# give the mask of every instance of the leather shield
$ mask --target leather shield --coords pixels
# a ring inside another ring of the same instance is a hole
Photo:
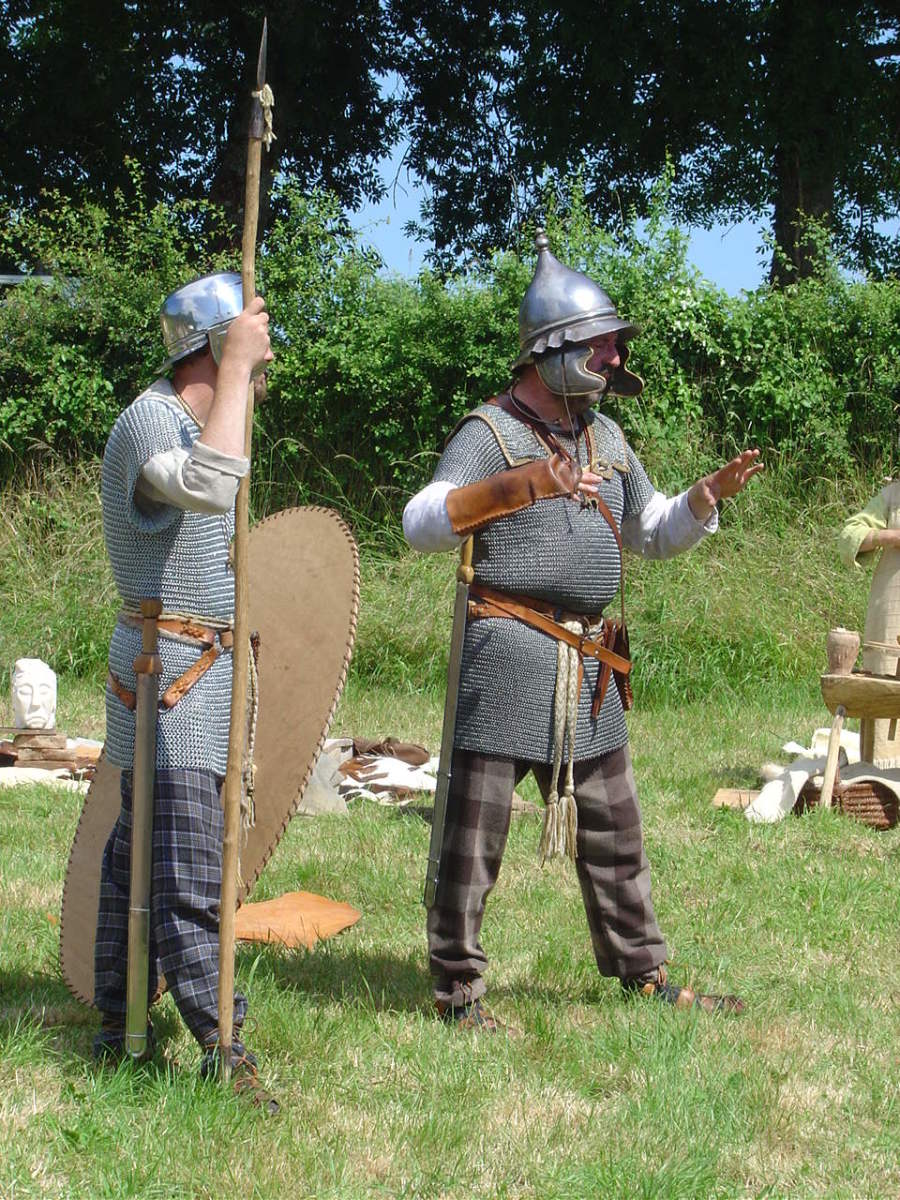
[[[331,510],[317,506],[284,510],[258,523],[249,534],[250,629],[259,633],[259,706],[255,751],[256,773],[255,791],[256,821],[241,849],[242,901],[246,899],[298,806],[330,726],[345,681],[356,631],[359,601],[359,565],[357,548],[348,526]],[[69,858],[63,891],[60,936],[60,958],[64,981],[77,998],[90,1005],[93,1001],[93,963],[102,853],[120,809],[119,769],[102,758],[79,819]]]

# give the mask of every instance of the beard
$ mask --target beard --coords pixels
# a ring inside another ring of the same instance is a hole
[[[567,397],[569,411],[574,415],[582,415],[592,408],[600,405],[606,397],[607,391],[605,387],[599,387],[595,391]]]
[[[606,394],[605,389],[598,389],[598,390],[569,398],[569,404],[572,411],[584,412],[602,402]]]

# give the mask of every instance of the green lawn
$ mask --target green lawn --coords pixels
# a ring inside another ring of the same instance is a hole
[[[484,929],[492,1007],[523,1031],[519,1040],[461,1036],[431,1017],[420,898],[429,827],[417,813],[357,802],[348,818],[295,819],[258,887],[257,899],[298,887],[348,901],[364,913],[358,925],[307,954],[243,948],[238,958],[238,981],[247,988],[266,1081],[282,1100],[283,1115],[270,1121],[197,1078],[198,1055],[168,999],[158,1009],[163,1048],[150,1068],[97,1072],[88,1060],[95,1018],[69,996],[59,974],[56,913],[79,800],[40,789],[0,791],[3,838],[0,902],[0,1120],[5,1135],[0,1164],[0,1197],[517,1197],[900,1196],[900,965],[898,923],[900,830],[879,834],[830,812],[760,828],[709,804],[717,786],[753,780],[755,765],[823,719],[813,700],[709,704],[633,714],[631,726],[657,905],[677,980],[741,990],[749,1010],[740,1020],[678,1013],[645,1002],[627,1003],[595,971],[574,872],[565,864],[537,867],[538,815],[518,816]],[[336,724],[430,739],[439,721],[439,704],[351,683]]]
[[[417,813],[358,802],[347,818],[295,819],[259,882],[256,899],[299,887],[352,903],[364,914],[357,925],[308,954],[244,948],[236,964],[256,1025],[249,1039],[284,1112],[272,1122],[196,1076],[199,1056],[167,998],[159,1009],[160,1054],[148,1069],[96,1072],[88,1058],[97,1017],[70,998],[59,974],[57,917],[66,860],[78,814],[77,798],[34,788],[0,792],[0,1197],[395,1198],[768,1197],[900,1198],[900,828],[879,834],[830,812],[759,828],[709,803],[718,786],[755,784],[758,765],[827,720],[816,686],[830,625],[861,627],[868,583],[837,565],[832,534],[846,511],[872,493],[872,481],[823,482],[801,496],[775,470],[723,511],[723,532],[694,553],[666,565],[629,561],[628,600],[639,704],[629,720],[660,922],[669,942],[674,981],[741,991],[749,1011],[732,1020],[622,1001],[617,985],[596,976],[574,871],[566,864],[536,865],[540,816],[518,816],[484,927],[491,1004],[523,1037],[466,1038],[440,1025],[431,1014],[421,896],[429,827]],[[46,656],[60,672],[59,725],[71,734],[103,736],[102,679],[115,602],[97,519],[96,471],[0,495],[0,666],[25,653]],[[451,558],[417,559],[365,548],[359,635],[334,732],[396,736],[438,747],[453,572]],[[10,719],[5,687],[0,694],[0,725]]]

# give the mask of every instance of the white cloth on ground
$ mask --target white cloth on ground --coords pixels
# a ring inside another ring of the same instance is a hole
[[[765,784],[759,794],[744,811],[745,818],[754,823],[775,823],[792,811],[805,783],[812,776],[815,785],[821,788],[822,780],[814,778],[824,773],[829,732],[828,727],[815,730],[812,750],[806,750],[793,741],[784,746],[785,752],[791,752],[796,748],[804,751],[781,775]],[[844,784],[866,782],[879,782],[890,788],[900,801],[900,768],[881,769],[859,759],[859,734],[842,730],[840,743],[849,764],[840,768],[840,782]]]
[[[781,776],[766,784],[756,797],[744,811],[746,819],[755,823],[774,823],[781,820],[793,810],[801,790],[811,775],[824,770],[826,759],[822,757],[798,757],[792,765],[785,770]]]
[[[0,769],[0,787],[14,787],[26,784],[46,786],[86,795],[90,785],[87,781],[79,781],[68,778],[69,771],[65,769],[50,770],[35,768],[8,767]]]

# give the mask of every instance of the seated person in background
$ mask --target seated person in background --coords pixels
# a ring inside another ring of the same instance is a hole
[[[885,646],[895,646],[900,632],[900,480],[887,484],[862,510],[847,519],[839,535],[839,548],[842,561],[849,568],[858,567],[860,559],[880,549],[881,554],[872,579],[864,633],[864,643],[879,643]],[[892,722],[887,719],[863,719],[860,724],[860,759],[883,769],[900,767],[900,725],[896,726],[894,738],[889,737]],[[895,675],[898,663],[898,654],[874,645],[867,649],[864,644],[862,663],[864,669],[877,674]]]

